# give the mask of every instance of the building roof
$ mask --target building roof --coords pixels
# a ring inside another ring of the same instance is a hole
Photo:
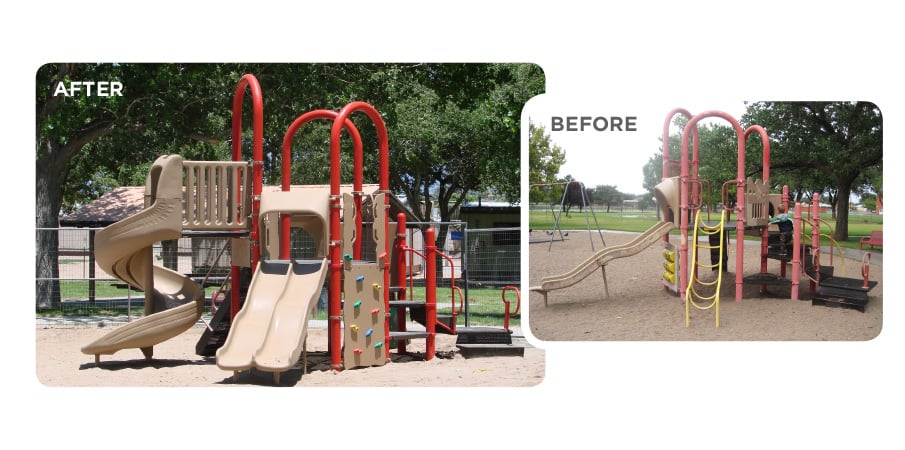
[[[95,227],[106,226],[140,212],[144,206],[144,186],[128,186],[126,187],[119,187],[60,219],[60,226]]]

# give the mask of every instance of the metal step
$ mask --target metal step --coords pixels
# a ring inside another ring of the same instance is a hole
[[[835,306],[857,310],[863,313],[868,302],[868,292],[879,283],[875,281],[868,281],[868,285],[865,289],[863,279],[856,279],[840,277],[829,277],[821,280],[820,286],[818,291],[812,299],[812,305],[831,306]]]
[[[389,306],[392,308],[400,308],[419,309],[423,310],[425,303],[424,301],[406,300],[396,300],[392,301],[389,301]]]
[[[524,356],[526,346],[517,344],[457,344],[460,353],[464,358],[481,357],[508,356]]]
[[[854,300],[849,298],[837,297],[818,294],[812,298],[812,306],[817,305],[822,306],[839,307],[858,310],[863,313],[866,307],[867,301]]]
[[[467,358],[474,357],[515,356],[524,356],[525,349],[529,346],[522,336],[514,337],[511,332],[501,328],[485,327],[462,327],[459,332],[456,346],[462,356]]]
[[[821,287],[849,290],[863,292],[867,292],[877,285],[878,281],[868,281],[868,285],[865,289],[863,279],[859,279],[840,277],[828,277],[826,278],[822,278],[820,282]]]
[[[764,285],[791,286],[791,280],[787,278],[783,278],[771,273],[759,273],[743,277],[743,281],[745,284]]]
[[[410,339],[425,339],[430,335],[425,331],[390,331],[390,338],[395,341],[405,340]]]
[[[487,327],[459,327],[457,330],[457,346],[463,344],[504,344],[508,345],[513,343],[511,332],[501,328]]]

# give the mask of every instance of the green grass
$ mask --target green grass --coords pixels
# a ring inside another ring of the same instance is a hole
[[[72,300],[87,300],[89,297],[89,281],[85,280],[60,280],[60,286],[61,298],[63,301]],[[95,299],[127,298],[129,294],[124,282],[120,281],[95,281]],[[143,292],[132,289],[131,294],[132,299],[143,298]],[[208,286],[205,291],[205,295],[208,297],[218,288]]]
[[[564,213],[560,218],[559,227],[563,230],[587,230],[589,222],[591,231],[597,230],[598,223],[601,230],[634,232],[641,233],[648,229],[657,222],[656,211],[597,212],[593,214],[587,214],[573,210],[568,218]],[[871,231],[882,230],[883,226],[883,217],[878,215],[872,215],[850,214],[848,230],[850,240],[837,243],[844,248],[859,248],[859,241],[861,237],[870,235]],[[549,209],[532,209],[529,214],[529,229],[534,230],[549,230],[553,229],[555,218]],[[829,221],[829,225],[821,223],[821,234],[831,235],[830,226],[835,230],[835,220],[828,215],[822,219]],[[882,247],[874,250],[882,253]],[[674,230],[672,234],[679,234],[678,230]],[[715,214],[711,214],[712,218],[719,217]],[[758,239],[750,236],[745,239]],[[810,227],[805,229],[809,233]]]
[[[502,326],[504,321],[505,313],[505,305],[502,299],[502,289],[469,288],[468,293],[469,301],[467,306],[469,314],[469,325]],[[448,314],[453,307],[453,303],[449,286],[437,288],[437,309],[439,314]],[[512,315],[517,306],[517,298],[514,292],[507,292],[506,298],[510,303],[510,326],[518,326],[520,322],[520,315]],[[414,287],[409,298],[423,301],[425,297],[425,287]],[[464,315],[460,315],[457,323],[464,326]],[[458,295],[454,306],[458,309],[460,305]]]
[[[60,308],[36,308],[36,315],[40,317],[81,316],[124,316],[141,317],[145,310],[141,304],[144,293],[132,290],[132,298],[136,303],[130,308],[122,302],[114,303],[104,299],[123,299],[127,297],[127,293],[122,282],[96,281],[96,304],[72,300],[88,300],[88,281],[80,280],[62,280],[60,284],[64,302]],[[470,318],[469,325],[503,326],[505,307],[501,297],[501,290],[470,288],[468,294],[471,301],[468,306]],[[450,287],[437,288],[438,313],[449,313],[452,306]],[[425,297],[425,287],[414,287],[410,298],[423,301]],[[319,308],[311,319],[327,320],[327,308]],[[516,305],[516,296],[511,292],[507,292],[507,298],[511,303],[510,310],[514,312]],[[510,326],[518,326],[520,315],[510,317]],[[208,287],[205,294],[208,299],[215,287]],[[208,300],[205,304],[205,313],[211,312]],[[460,316],[459,324],[464,326],[464,316]],[[457,296],[456,308],[459,305]]]

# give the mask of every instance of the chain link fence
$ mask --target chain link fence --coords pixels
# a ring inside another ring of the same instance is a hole
[[[459,325],[502,325],[505,305],[502,299],[502,287],[520,285],[520,228],[468,229],[465,222],[410,223],[406,244],[424,255],[424,230],[429,226],[435,229],[438,249],[448,256],[437,260],[438,281],[437,293],[438,313],[448,313],[454,307],[462,309],[464,316],[460,316]],[[53,324],[71,326],[92,322],[90,318],[104,317],[107,321],[126,322],[144,314],[144,293],[104,272],[95,260],[93,241],[97,228],[45,228],[36,230],[38,240],[55,243],[49,252],[36,256],[44,259],[44,274],[40,269],[36,278],[36,314],[40,324],[52,319]],[[228,276],[230,267],[229,251],[220,252],[229,243],[229,238],[185,237],[177,240],[162,242],[152,247],[154,264],[188,275],[197,281],[206,281],[205,315],[210,315],[211,297]],[[302,232],[291,235],[291,257],[308,259],[313,255],[314,241]],[[419,254],[407,256],[407,264],[414,269],[411,281],[414,294],[423,296],[425,262]],[[373,245],[363,242],[363,259],[375,260]],[[507,298],[515,309],[515,294],[508,291]],[[453,283],[462,291],[461,297],[453,292]],[[518,316],[511,318],[510,324],[518,326]]]
[[[93,241],[97,228],[45,228],[36,230],[38,240],[57,243],[50,250],[36,257],[45,259],[45,274],[38,268],[36,279],[36,315],[40,319],[54,318],[53,323],[65,325],[77,325],[85,322],[84,317],[104,317],[113,322],[127,322],[144,314],[144,293],[104,272],[95,260]],[[154,265],[165,267],[190,276],[197,281],[205,281],[207,296],[211,295],[228,276],[230,265],[229,253],[225,251],[218,262],[217,257],[228,242],[226,238],[194,237],[162,242],[152,247]],[[210,308],[209,300],[206,304],[206,314]]]
[[[463,235],[464,254],[463,265],[466,269],[465,284],[464,288],[467,300],[466,313],[466,324],[470,326],[481,325],[497,325],[502,324],[505,312],[505,306],[502,295],[504,287],[509,286],[519,287],[521,278],[521,254],[520,247],[521,237],[520,228],[487,228],[483,229],[465,229]],[[507,298],[511,303],[510,310],[514,312],[517,300],[512,292],[507,292]],[[518,315],[511,320],[510,324],[519,325]]]

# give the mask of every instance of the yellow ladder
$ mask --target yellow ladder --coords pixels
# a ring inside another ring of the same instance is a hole
[[[715,309],[715,326],[719,328],[719,296],[723,271],[724,233],[724,226],[726,215],[725,209],[721,214],[719,222],[715,225],[708,225],[702,222],[700,210],[695,215],[695,224],[692,242],[692,260],[690,266],[689,282],[685,294],[686,318],[686,327],[690,327],[690,310],[692,306],[699,310]],[[719,257],[717,264],[704,264],[699,262],[697,256],[699,248],[708,249],[719,248]],[[698,240],[699,231],[705,235],[719,234],[718,246],[706,245],[699,245]],[[697,268],[716,269],[717,275],[716,279],[708,282],[698,279]],[[712,295],[704,296],[699,293],[695,286],[708,287],[716,286]],[[704,304],[707,300],[711,303]]]

